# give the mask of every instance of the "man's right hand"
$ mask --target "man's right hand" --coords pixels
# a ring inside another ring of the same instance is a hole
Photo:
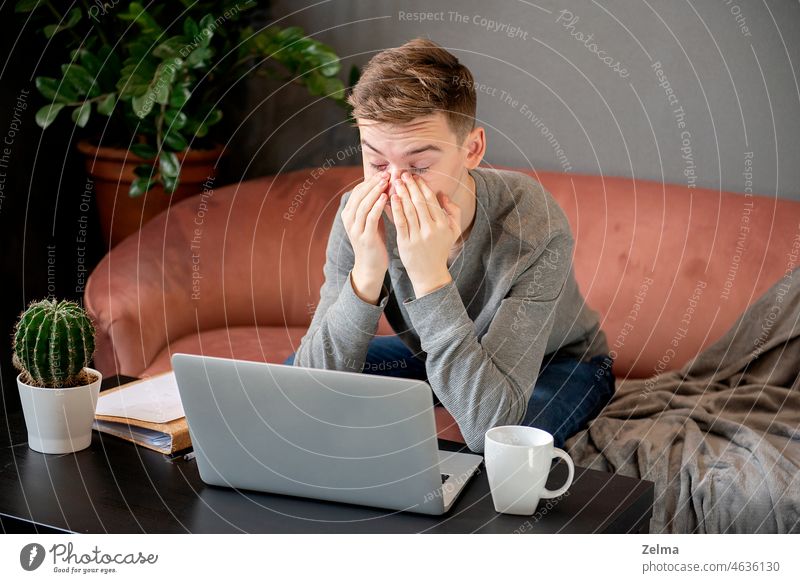
[[[352,271],[353,287],[359,298],[376,305],[389,263],[386,246],[378,227],[381,216],[389,196],[385,192],[388,182],[388,172],[375,173],[354,188],[342,212],[342,219],[352,247],[355,259]]]

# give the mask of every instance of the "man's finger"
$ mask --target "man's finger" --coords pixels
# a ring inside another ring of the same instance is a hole
[[[448,223],[454,231],[459,232],[460,230],[461,208],[455,205],[447,195],[442,194],[442,202]]]
[[[377,223],[383,211],[386,201],[388,195],[382,192],[378,195],[378,198],[367,214],[365,222],[365,231],[378,231]]]
[[[382,172],[380,173],[376,173],[354,187],[348,200],[345,206],[345,210],[351,210],[354,215],[362,200],[371,190],[386,173]]]
[[[444,219],[446,215],[446,211],[440,203],[435,192],[431,189],[423,177],[420,176],[416,178],[417,185],[420,189],[428,204],[428,208],[431,216],[436,221]]]
[[[359,229],[363,232],[365,227],[366,217],[373,207],[376,201],[385,188],[387,183],[387,179],[381,179],[376,183],[375,183],[365,196],[362,198],[361,202],[357,208],[353,224],[358,225]]]
[[[397,193],[391,196],[391,205],[395,228],[398,234],[406,238],[408,237],[408,227],[403,208],[403,204],[401,198]]]
[[[424,222],[431,223],[435,223],[436,222],[428,208],[428,203],[418,186],[413,176],[407,172],[403,173],[404,184],[407,190],[410,194],[411,200],[414,204],[419,220],[420,224]]]
[[[402,200],[402,209],[406,218],[409,236],[419,231],[420,224],[417,212],[411,198],[411,196],[402,179],[395,179],[395,190]]]

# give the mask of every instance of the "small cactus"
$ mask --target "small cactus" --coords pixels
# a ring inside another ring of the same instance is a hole
[[[20,316],[15,328],[13,342],[13,365],[23,373],[22,380],[31,386],[57,388],[72,387],[87,384],[92,381],[84,370],[91,360],[94,352],[94,325],[85,310],[73,301],[45,299],[31,304]]]

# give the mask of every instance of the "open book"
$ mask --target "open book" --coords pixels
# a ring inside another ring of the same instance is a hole
[[[101,432],[116,436],[168,455],[190,447],[191,443],[188,427],[179,394],[174,372],[170,372],[134,381],[100,393],[98,400],[93,428]]]

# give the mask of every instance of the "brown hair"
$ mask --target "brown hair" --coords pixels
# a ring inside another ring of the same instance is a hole
[[[422,116],[443,112],[451,129],[461,143],[474,127],[477,103],[473,77],[469,70],[452,54],[431,40],[418,37],[399,47],[387,49],[378,53],[371,58],[347,100],[353,108],[353,117],[383,123],[404,124]]]

